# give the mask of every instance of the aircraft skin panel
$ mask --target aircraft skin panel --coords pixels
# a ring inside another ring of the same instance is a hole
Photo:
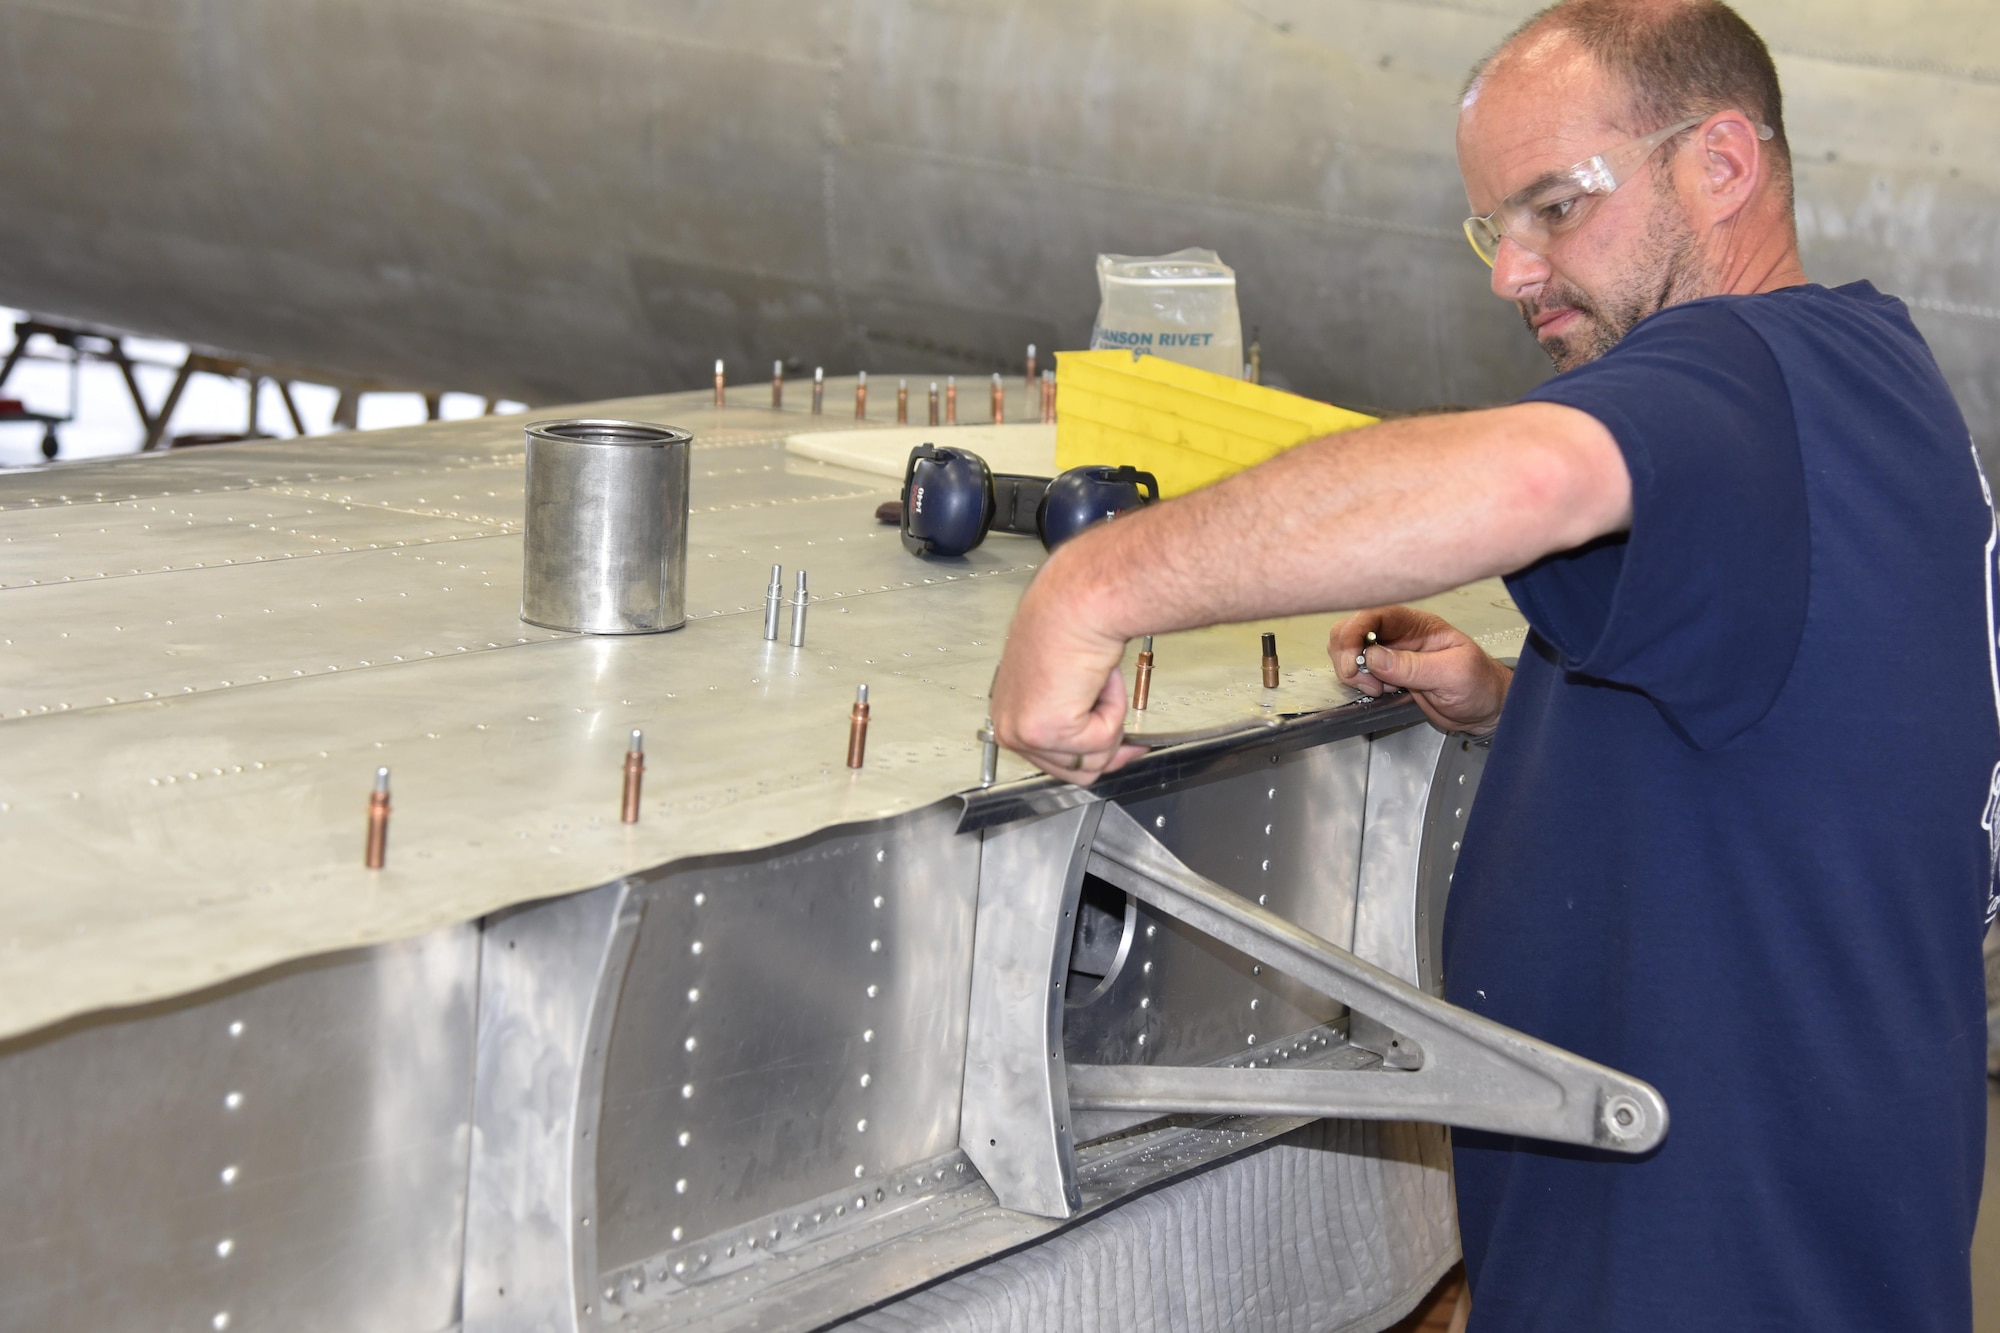
[[[11,868],[0,884],[0,1037],[102,1007],[146,1002],[324,950],[399,939],[685,857],[763,848],[827,826],[915,811],[977,784],[983,703],[1010,613],[1044,554],[1035,540],[997,534],[962,561],[920,562],[872,514],[896,483],[786,454],[781,440],[795,430],[852,425],[852,381],[832,381],[818,419],[797,385],[789,409],[710,406],[708,391],[565,409],[679,424],[693,431],[687,627],[662,635],[591,638],[521,623],[522,418],[489,418],[287,443],[254,444],[0,474],[0,537],[11,556],[0,589],[10,611],[0,665],[0,826]],[[1257,636],[1240,626],[1161,638],[1149,727],[1180,730],[1263,712]],[[1325,657],[1326,616],[1276,622],[1286,682],[1274,702],[1289,713],[1348,701]],[[771,563],[808,571],[814,600],[803,650],[762,639],[763,597]],[[1508,652],[1522,625],[1496,580],[1437,599],[1438,609]],[[367,792],[378,764],[392,768],[393,811],[385,871],[362,867]],[[642,820],[618,822],[622,754],[633,726],[649,738]],[[844,767],[849,706],[864,681],[874,702],[865,770]],[[1006,755],[1002,780],[1029,771]]]

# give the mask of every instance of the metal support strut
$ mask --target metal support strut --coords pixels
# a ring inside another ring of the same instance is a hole
[[[1070,1113],[1077,1111],[1303,1116],[1426,1121],[1636,1154],[1657,1147],[1668,1129],[1668,1107],[1652,1086],[1444,1002],[1192,871],[1118,805],[1102,802],[1005,831],[983,870],[962,1144],[1006,1206],[1047,1216],[1067,1216],[1076,1210]],[[1059,1058],[1061,993],[1075,888],[1085,870],[1216,940],[1347,1005],[1385,1029],[1388,1049],[1377,1069],[1343,1069],[1068,1065]],[[987,901],[988,869],[1016,919],[1044,917],[1005,949],[1002,907]],[[1061,875],[1034,876],[1013,852],[1013,842],[1061,866]]]

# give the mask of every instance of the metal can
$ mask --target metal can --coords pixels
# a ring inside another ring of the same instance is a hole
[[[599,634],[642,634],[677,629],[684,624],[690,433],[670,426],[618,420],[576,419],[538,422],[526,426],[526,524],[521,619],[543,628]]]

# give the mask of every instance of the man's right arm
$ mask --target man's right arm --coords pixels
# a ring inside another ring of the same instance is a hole
[[[1052,773],[1081,782],[1139,752],[1121,744],[1125,703],[1118,666],[1128,639],[1144,634],[1426,596],[1486,576],[1522,568],[1540,558],[1622,529],[1630,520],[1631,481],[1616,442],[1602,424],[1582,411],[1554,404],[1525,403],[1505,408],[1392,422],[1307,444],[1201,491],[1098,525],[1056,551],[1021,600],[993,690],[993,718],[1001,741]]]

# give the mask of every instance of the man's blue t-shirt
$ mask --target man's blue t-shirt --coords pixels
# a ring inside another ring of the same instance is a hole
[[[1615,436],[1633,479],[1630,533],[1545,559],[1507,581],[1532,630],[1509,695],[1449,901],[1444,962],[1448,998],[1459,1005],[1656,1084],[1672,1114],[1667,1142],[1642,1160],[1459,1131],[1455,1163],[1475,1333],[1691,1333],[1698,1330],[1964,1332],[1970,1328],[1969,1256],[1984,1155],[1983,983],[1979,943],[1992,905],[2000,684],[1995,668],[1995,521],[1965,424],[1906,308],[1865,284],[1693,301],[1649,317],[1607,354],[1527,395],[1589,412]]]

